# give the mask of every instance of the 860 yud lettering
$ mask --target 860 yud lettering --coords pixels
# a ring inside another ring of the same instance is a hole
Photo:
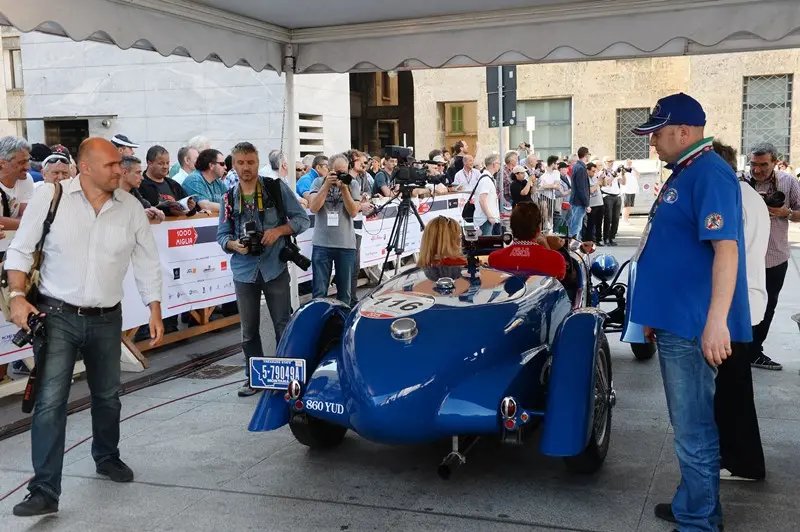
[[[305,403],[305,408],[308,410],[332,413],[335,414],[344,414],[344,406],[341,404],[324,401],[314,400],[307,400]]]

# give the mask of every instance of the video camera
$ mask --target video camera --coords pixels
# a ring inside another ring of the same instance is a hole
[[[391,177],[394,184],[409,188],[425,188],[427,184],[437,184],[443,182],[445,176],[429,176],[424,164],[440,164],[435,161],[417,161],[412,157],[412,149],[400,146],[386,146],[384,154],[385,159],[392,158],[396,159],[398,163]]]

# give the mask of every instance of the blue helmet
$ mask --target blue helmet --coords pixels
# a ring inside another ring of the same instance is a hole
[[[597,256],[593,262],[590,269],[591,273],[601,281],[611,281],[619,268],[619,262],[611,255],[602,254]]]

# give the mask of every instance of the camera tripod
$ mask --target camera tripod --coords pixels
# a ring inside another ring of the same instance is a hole
[[[379,286],[388,267],[389,258],[394,250],[395,255],[395,275],[399,272],[401,256],[405,250],[407,232],[410,213],[413,213],[419,223],[421,231],[424,231],[425,225],[411,199],[411,193],[414,187],[407,187],[403,186],[397,195],[376,210],[373,214],[377,215],[387,206],[400,196],[401,200],[398,206],[397,214],[390,235],[386,250],[386,254],[377,283]]]

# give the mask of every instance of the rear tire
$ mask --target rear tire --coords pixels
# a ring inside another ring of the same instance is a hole
[[[650,342],[648,343],[630,343],[631,349],[636,359],[640,361],[644,361],[652,359],[656,351],[656,347],[655,343]]]
[[[289,425],[292,433],[298,442],[312,449],[331,449],[341,444],[347,431],[347,428],[305,414],[294,416]]]
[[[610,443],[611,425],[613,400],[612,395],[612,378],[610,352],[608,341],[603,333],[600,340],[595,357],[594,415],[592,421],[592,429],[587,447],[578,455],[564,458],[567,469],[573,474],[592,474],[599,470],[605,460]]]

